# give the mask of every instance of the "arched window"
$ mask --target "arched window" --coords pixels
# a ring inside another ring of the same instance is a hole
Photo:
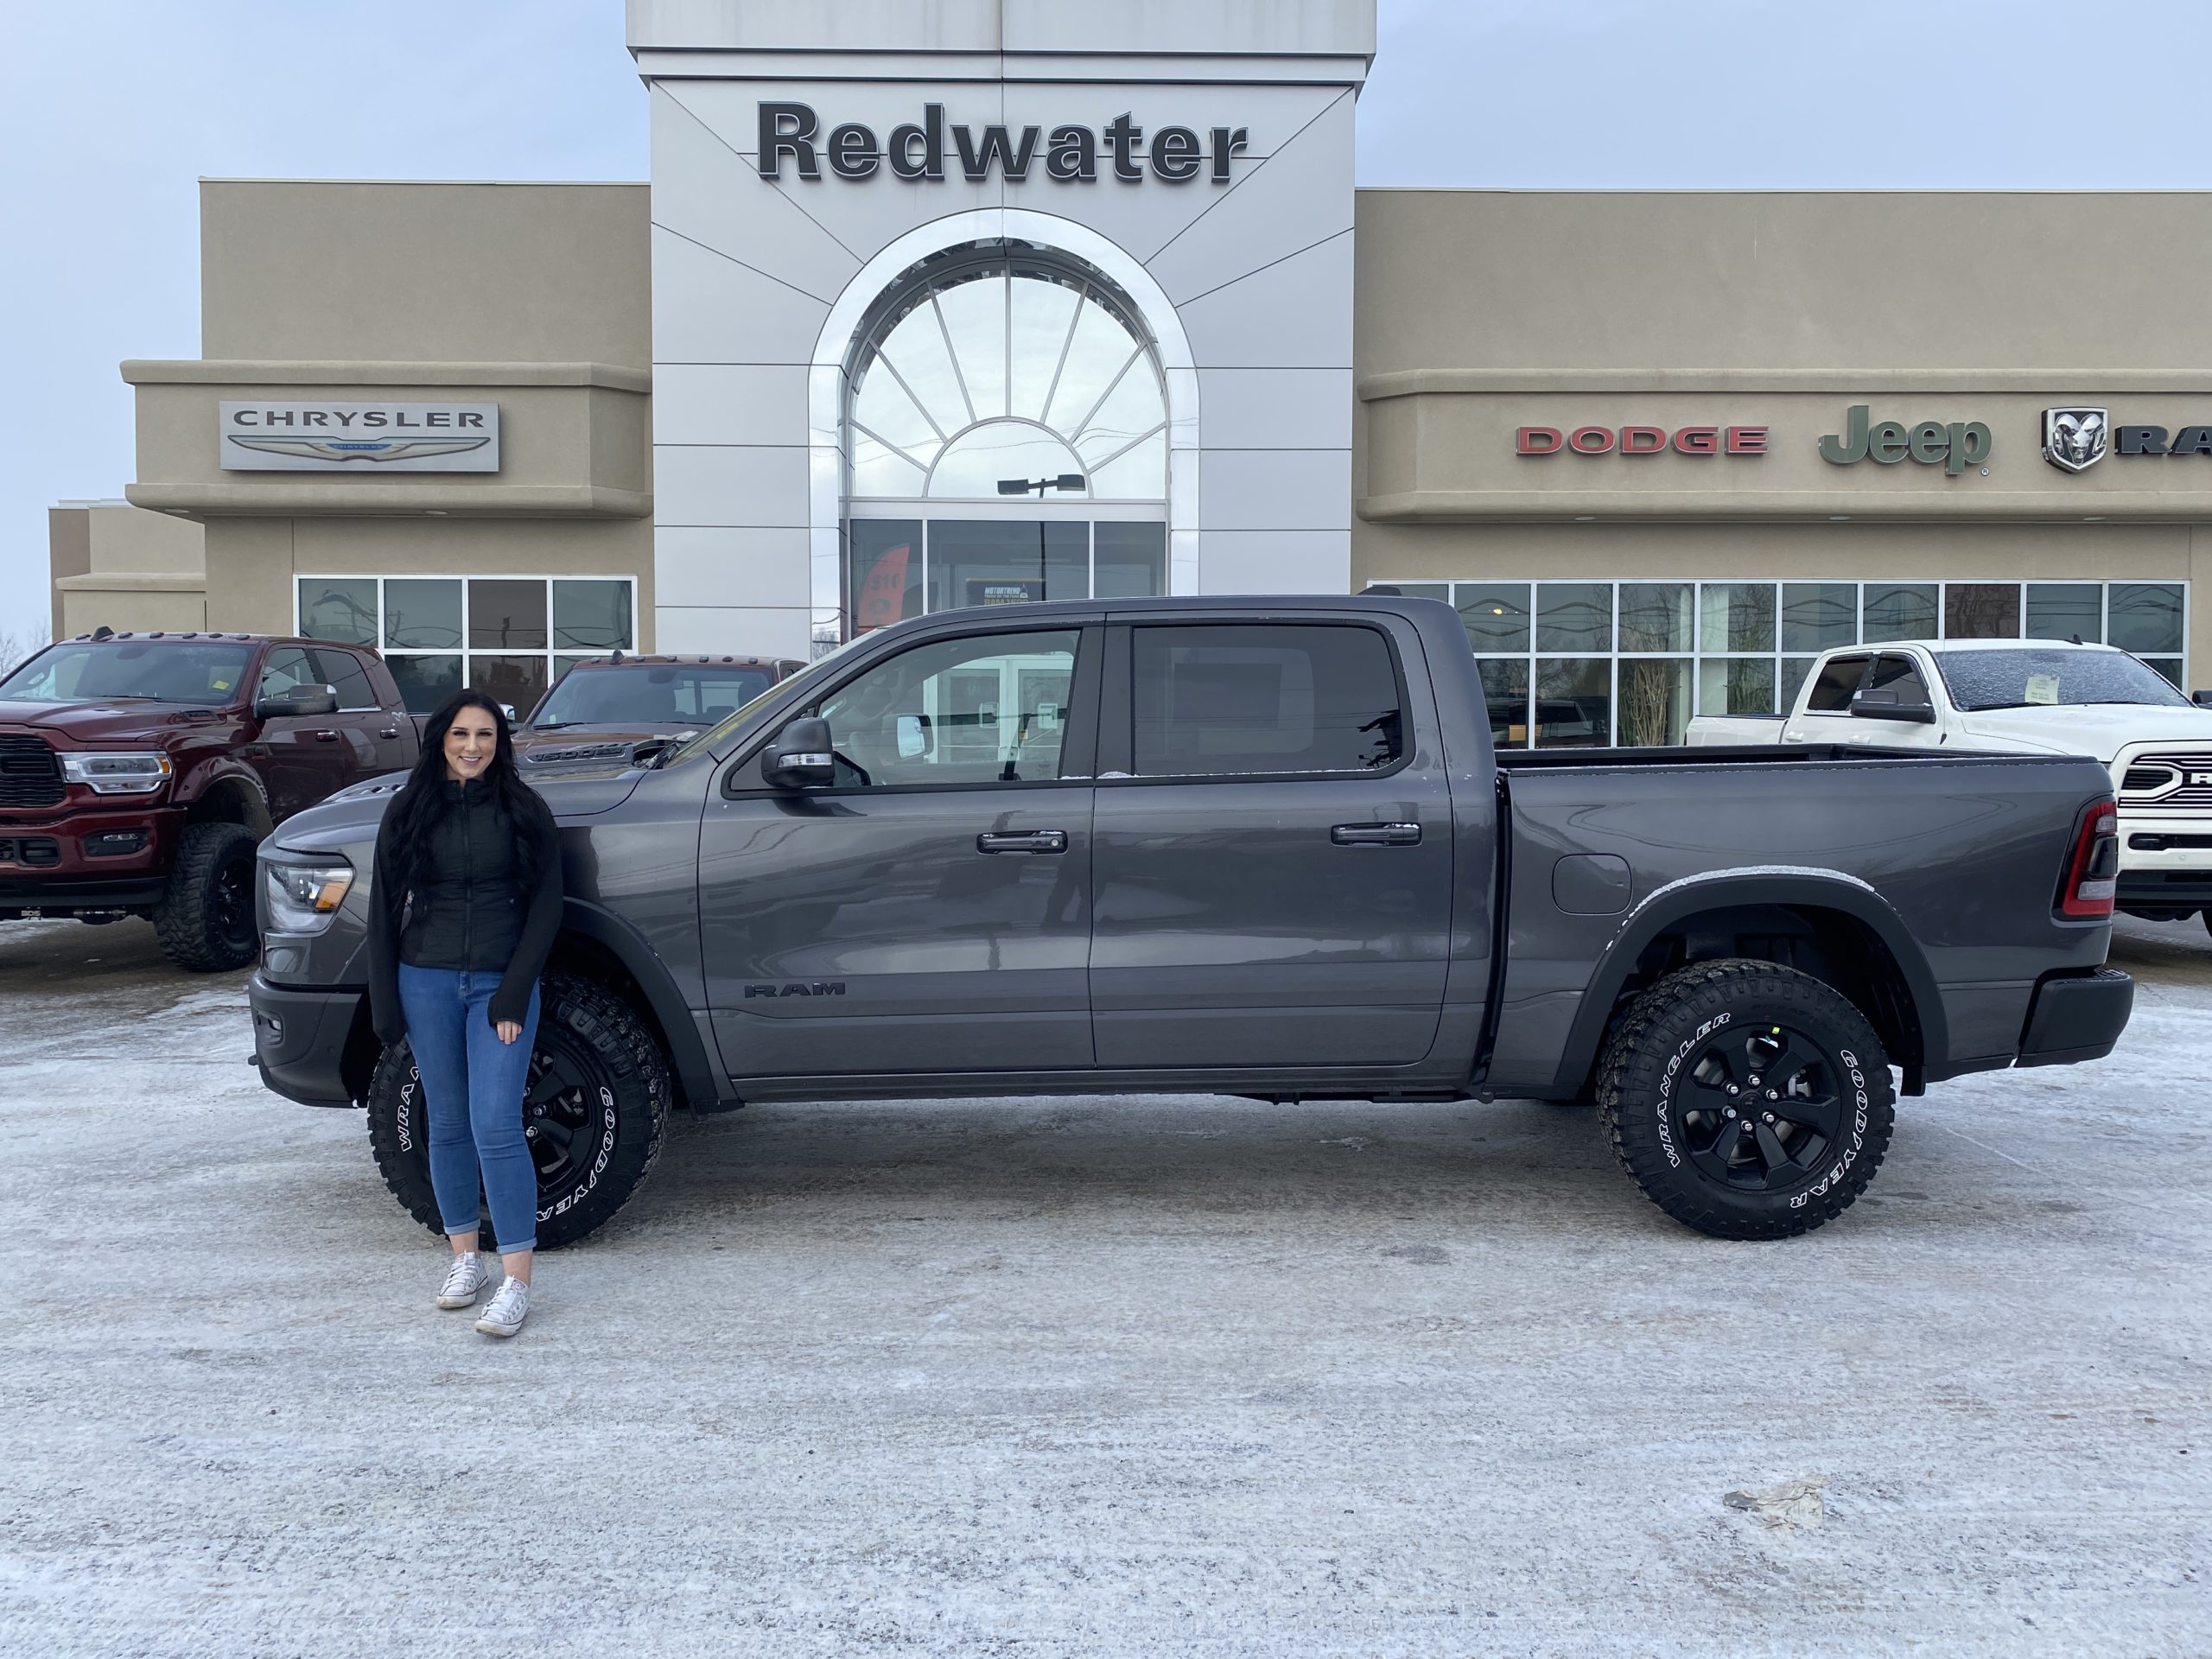
[[[1014,251],[973,250],[899,289],[876,318],[855,359],[851,405],[851,494],[857,498],[997,499],[1000,481],[1082,474],[1081,494],[1091,499],[1160,500],[1166,494],[1166,408],[1157,354],[1116,296],[1074,270]]]
[[[918,264],[871,309],[849,360],[846,428],[848,555],[845,609],[853,626],[864,629],[922,611],[1039,599],[1165,592],[1169,448],[1167,403],[1159,354],[1132,308],[1102,276],[1080,262],[1019,243],[991,242],[949,250]]]

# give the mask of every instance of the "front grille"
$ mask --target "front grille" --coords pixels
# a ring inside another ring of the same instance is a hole
[[[0,864],[12,864],[31,868],[51,868],[60,863],[61,849],[56,838],[42,836],[22,836],[19,837],[0,837]]]
[[[2174,753],[2139,755],[2127,767],[2122,778],[2122,799],[2161,810],[2170,807],[2198,808],[2212,807],[2212,752]]]
[[[60,804],[64,798],[64,786],[60,767],[53,750],[42,739],[28,734],[0,734],[0,806],[44,806]]]

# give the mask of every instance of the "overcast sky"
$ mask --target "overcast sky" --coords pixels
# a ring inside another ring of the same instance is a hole
[[[0,283],[7,386],[0,412],[0,633],[43,625],[48,608],[46,507],[60,499],[118,496],[132,475],[131,397],[116,373],[122,358],[198,356],[197,180],[200,175],[641,180],[646,174],[645,102],[624,44],[620,0],[381,0],[374,6],[332,6],[303,0],[0,0]],[[1774,0],[1382,0],[1379,54],[1361,104],[1358,176],[1362,184],[1573,187],[2212,188],[2202,71],[2212,59],[2212,5],[2110,6],[2067,0],[1863,0],[1853,5]],[[2078,270],[2053,273],[2054,299],[2094,290],[2094,270],[2126,250],[2090,248]]]

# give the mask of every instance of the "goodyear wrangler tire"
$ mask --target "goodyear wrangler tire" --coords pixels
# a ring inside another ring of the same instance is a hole
[[[668,1066],[649,1030],[627,1004],[594,981],[554,973],[542,981],[540,1018],[524,1104],[525,1131],[538,1174],[537,1247],[551,1249],[577,1242],[605,1224],[626,1203],[649,1173],[662,1148],[671,1094]],[[371,1083],[366,1103],[372,1150],[387,1186],[408,1214],[435,1233],[444,1233],[429,1174],[427,1116],[411,1048],[404,1041],[383,1052]],[[481,1209],[481,1249],[495,1250],[498,1243],[487,1207]]]
[[[1741,1240],[1777,1239],[1807,1232],[1841,1214],[1866,1186],[1886,1152],[1893,1126],[1893,1094],[1886,1055],[1869,1022],[1848,1000],[1823,982],[1779,965],[1749,959],[1697,963],[1664,976],[1635,1001],[1601,1060],[1599,1084],[1599,1118],[1618,1159],[1647,1195],[1675,1219],[1713,1236]]]

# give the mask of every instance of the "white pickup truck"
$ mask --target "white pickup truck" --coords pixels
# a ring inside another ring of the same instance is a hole
[[[2024,639],[1949,639],[1833,648],[1816,661],[1787,715],[1700,716],[1688,724],[1690,746],[1854,744],[1894,749],[1948,749],[2090,755],[2111,771],[2120,809],[2120,861],[2117,907],[2139,918],[2171,920],[2201,913],[2212,930],[2212,709],[2199,707],[2140,660],[2110,646]]]

